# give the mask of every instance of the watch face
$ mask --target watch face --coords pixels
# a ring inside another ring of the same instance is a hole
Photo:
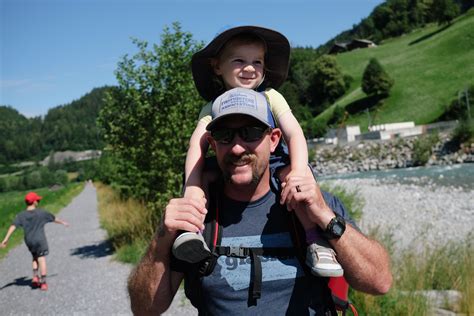
[[[339,224],[337,224],[333,226],[333,231],[335,235],[341,236],[344,231],[341,225]]]

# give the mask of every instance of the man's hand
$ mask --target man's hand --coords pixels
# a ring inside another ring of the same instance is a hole
[[[310,221],[318,225],[322,228],[325,228],[329,222],[334,216],[334,212],[329,208],[325,202],[319,187],[312,174],[307,174],[303,176],[287,176],[288,181],[282,183],[282,190],[280,204],[286,204],[288,210],[295,210],[304,212]]]
[[[164,223],[163,229],[164,229],[169,233],[175,233],[180,230],[192,232],[197,232],[204,229],[204,222],[207,211],[205,207],[206,199],[204,198],[199,200],[190,198],[178,198],[170,200],[165,210],[163,223]]]

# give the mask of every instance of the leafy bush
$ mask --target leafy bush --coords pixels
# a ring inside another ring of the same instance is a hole
[[[459,91],[456,97],[447,105],[445,110],[443,114],[438,120],[462,120],[474,115],[473,113],[474,103],[474,85],[471,84],[467,89]],[[471,113],[468,113],[468,108],[469,108]]]
[[[426,164],[430,158],[432,154],[432,149],[435,144],[439,141],[439,134],[431,134],[429,135],[421,136],[414,142],[413,149],[413,162],[415,166],[421,166]]]
[[[473,144],[474,142],[474,118],[469,119],[471,120],[467,119],[461,120],[457,128],[454,130],[453,135],[453,141],[454,141],[459,145],[463,144],[468,146],[469,148],[472,142]]]
[[[64,170],[56,170],[54,174],[54,176],[56,184],[60,184],[65,185],[68,183],[68,175],[66,171]]]
[[[196,91],[189,66],[193,53],[201,47],[193,40],[191,34],[182,31],[179,23],[174,23],[172,31],[166,27],[161,38],[161,44],[149,48],[147,42],[136,39],[133,41],[139,51],[133,56],[125,56],[119,63],[116,74],[119,85],[109,96],[99,115],[99,123],[104,132],[105,140],[108,144],[114,167],[109,169],[114,172],[108,175],[108,182],[116,182],[116,187],[121,188],[122,193],[153,204],[155,209],[160,213],[168,199],[181,193],[183,166],[190,136],[193,130],[200,108],[204,103]]]
[[[346,112],[344,107],[339,105],[338,105],[334,108],[331,119],[328,122],[328,124],[333,125],[337,125],[343,123],[346,116]]]

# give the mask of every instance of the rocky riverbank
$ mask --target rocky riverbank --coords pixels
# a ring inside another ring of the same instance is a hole
[[[419,164],[418,158],[416,151],[420,152],[418,138],[413,136],[412,138],[401,138],[392,140],[380,141],[368,141],[343,145],[318,145],[313,148],[314,157],[311,162],[318,175],[327,175],[369,171],[374,170],[381,170],[412,167]],[[448,134],[439,134],[428,153],[425,166],[440,165],[447,165],[474,162],[474,143],[469,147],[464,146],[457,150],[453,150],[451,140]]]
[[[369,179],[348,179],[328,180],[321,182],[330,186],[341,186],[350,192],[356,191],[364,198],[365,204],[362,217],[358,224],[364,233],[369,233],[376,230],[383,235],[389,236],[395,248],[401,250],[409,248],[414,249],[423,249],[427,246],[437,246],[442,245],[448,241],[459,241],[466,240],[474,227],[474,197],[473,190],[454,186],[442,186],[420,180],[420,181],[407,184],[402,184],[390,179]]]

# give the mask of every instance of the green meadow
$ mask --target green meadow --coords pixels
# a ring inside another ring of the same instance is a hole
[[[348,92],[317,117],[316,121],[325,121],[329,120],[336,105],[343,106],[346,110],[355,109],[346,121],[346,125],[360,125],[362,130],[367,130],[368,122],[368,115],[361,105],[367,97],[360,88],[363,71],[371,58],[377,58],[387,72],[395,81],[389,97],[380,105],[369,108],[372,124],[377,124],[406,121],[413,121],[417,124],[426,124],[436,121],[444,112],[447,105],[458,96],[458,92],[466,88],[468,84],[474,84],[474,9],[455,20],[452,25],[446,26],[431,25],[397,38],[388,40],[373,48],[361,49],[343,53],[337,55],[337,60],[344,73],[352,76],[353,81]]]

